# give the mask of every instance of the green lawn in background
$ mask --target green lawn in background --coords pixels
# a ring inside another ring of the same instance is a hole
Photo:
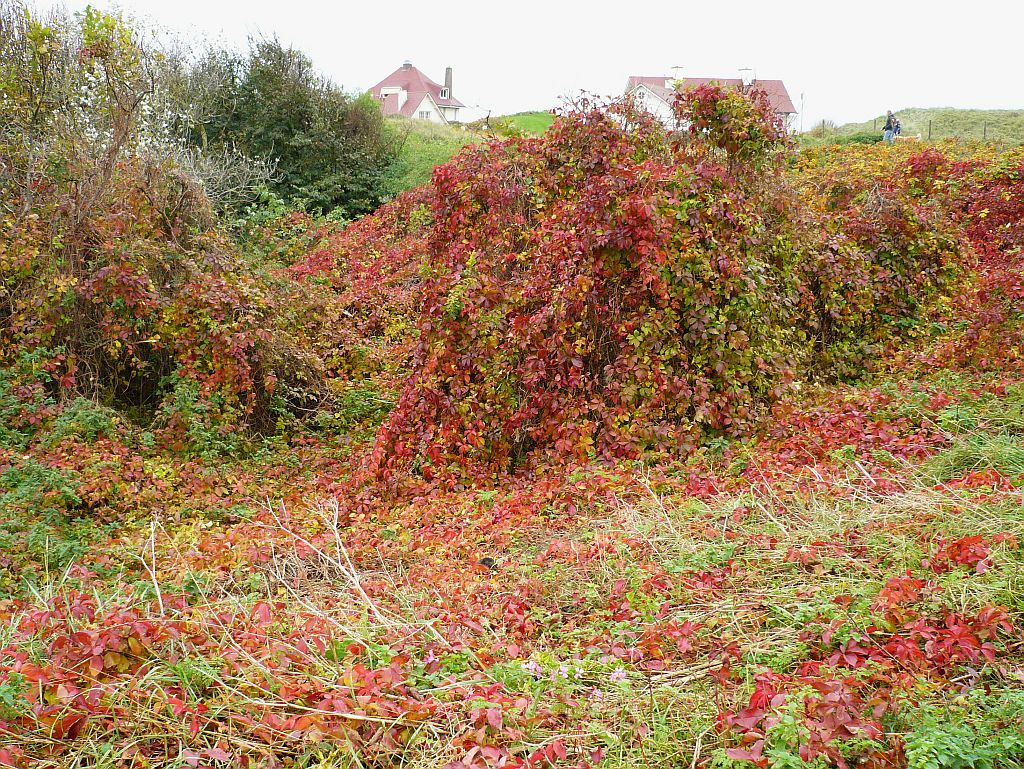
[[[554,120],[554,114],[550,111],[528,111],[500,117],[494,120],[499,121],[506,121],[524,134],[538,136],[544,133]]]

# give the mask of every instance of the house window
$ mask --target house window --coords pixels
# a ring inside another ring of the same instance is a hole
[[[440,89],[440,98],[442,99],[446,99],[450,98],[450,93],[448,88],[444,88]]]
[[[425,120],[429,120],[431,117],[431,112],[428,110],[421,110],[418,114],[419,119]]]

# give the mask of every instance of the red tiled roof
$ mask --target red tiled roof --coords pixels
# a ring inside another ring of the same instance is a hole
[[[381,88],[396,87],[404,89],[407,93],[407,99],[399,111],[397,95],[387,97],[382,104],[382,110],[385,115],[401,114],[411,118],[425,96],[429,95],[437,106],[464,107],[463,103],[453,98],[441,99],[440,93],[443,86],[431,80],[416,68],[410,65],[401,67],[370,89],[376,98],[380,98]]]
[[[781,80],[754,80],[753,87],[764,91],[775,112],[783,114],[794,114],[796,110],[786,88]],[[628,79],[627,92],[632,90],[639,85],[643,85],[665,100],[670,101],[673,94],[673,89],[665,87],[666,80],[673,82],[673,78],[632,76]],[[742,85],[742,80],[738,78],[680,78],[681,88],[686,90],[709,84],[738,88]]]

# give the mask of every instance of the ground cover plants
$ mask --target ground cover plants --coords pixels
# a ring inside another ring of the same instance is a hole
[[[479,142],[434,172],[433,179],[351,224],[270,204],[222,219],[194,175],[167,153],[152,166],[154,136],[116,94],[136,82],[145,53],[116,18],[87,16],[71,56],[37,59],[62,47],[44,24],[3,39],[35,41],[1,64],[10,113],[26,130],[3,132],[0,299],[0,767],[74,767],[728,767],[1020,767],[1024,761],[1024,499],[1024,370],[1022,366],[1024,155],[987,145],[836,146],[794,151],[759,99],[712,87],[681,95],[676,107],[691,129],[670,135],[626,104],[578,104],[540,136]],[[84,113],[26,87],[41,67],[89,82],[101,106]]]

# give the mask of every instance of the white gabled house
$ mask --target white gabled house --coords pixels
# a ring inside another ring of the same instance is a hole
[[[663,78],[631,76],[628,81],[625,93],[633,98],[638,106],[642,107],[653,115],[666,127],[675,127],[676,121],[672,106],[675,93],[673,78]]]
[[[384,115],[401,115],[411,118],[431,121],[437,123],[451,123],[459,121],[459,110],[465,106],[452,96],[452,67],[447,67],[444,86],[436,83],[427,77],[407,60],[400,68],[371,88],[372,95],[379,100]]]
[[[787,124],[796,111],[792,101],[785,86],[781,80],[766,80],[731,78],[682,78],[630,76],[627,82],[626,95],[632,95],[638,105],[643,107],[657,118],[667,127],[671,129],[678,128],[672,106],[677,92],[690,90],[703,85],[716,85],[726,88],[732,88],[746,92],[755,89],[764,91],[774,111]]]

